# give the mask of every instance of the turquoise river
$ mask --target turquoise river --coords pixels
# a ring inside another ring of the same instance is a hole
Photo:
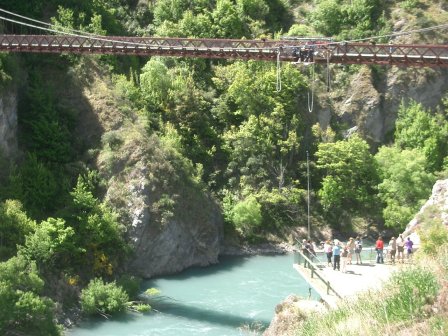
[[[106,320],[102,319],[85,321],[75,328],[68,331],[66,335],[73,336],[194,336],[200,335],[211,336],[255,335],[259,333],[248,331],[248,326],[259,331],[265,329],[269,324],[274,314],[275,306],[292,293],[308,298],[308,286],[292,266],[293,255],[259,255],[246,257],[221,257],[219,264],[204,268],[191,268],[179,274],[152,279],[144,283],[143,289],[154,287],[160,290],[164,298],[153,304],[155,311],[143,314],[129,313],[119,318]],[[312,298],[317,298],[317,294],[312,293]]]

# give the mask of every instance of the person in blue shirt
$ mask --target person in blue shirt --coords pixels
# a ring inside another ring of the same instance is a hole
[[[341,249],[340,242],[337,240],[334,241],[333,254],[333,269],[336,270],[340,270],[340,259]]]

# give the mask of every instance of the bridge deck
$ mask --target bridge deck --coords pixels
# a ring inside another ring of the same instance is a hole
[[[410,66],[448,67],[448,45],[423,45],[351,43],[320,41],[309,42],[289,40],[247,40],[225,39],[199,39],[177,38],[147,37],[104,36],[50,35],[16,35],[0,34],[0,51],[15,52],[57,53],[66,52],[80,54],[116,54],[120,55],[129,54],[147,56],[153,55],[183,57],[196,57],[226,59],[252,59],[256,60],[298,62],[297,50],[305,50],[313,55],[313,63],[371,64]]]
[[[331,308],[336,308],[338,304],[341,300],[353,298],[360,293],[381,288],[382,284],[387,281],[392,273],[400,267],[399,265],[381,264],[369,263],[347,265],[346,273],[335,270],[331,267],[319,265],[315,272],[319,273],[319,276],[329,283],[333,290],[328,291],[325,282],[315,274],[311,278],[311,269],[304,267],[302,263],[294,263],[294,268],[320,296],[323,301]]]

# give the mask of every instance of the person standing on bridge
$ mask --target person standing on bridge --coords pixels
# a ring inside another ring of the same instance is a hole
[[[340,259],[341,249],[340,242],[337,240],[334,241],[334,246],[332,251],[333,255],[333,269],[336,270],[340,270]]]
[[[350,248],[348,244],[342,248],[341,256],[341,260],[342,264],[341,269],[342,273],[346,273],[347,271],[347,269],[346,268],[349,261]]]
[[[390,257],[392,265],[393,264],[395,264],[395,254],[396,256],[397,243],[395,237],[392,237],[389,243],[390,253]]]
[[[362,240],[360,236],[357,236],[355,242],[355,250],[356,260],[356,264],[362,264],[361,254],[362,248]]]
[[[383,251],[384,249],[384,244],[383,240],[381,236],[379,236],[377,241],[376,242],[376,250],[377,254],[376,263],[384,263]]]
[[[412,255],[413,249],[413,243],[409,236],[405,243],[405,245],[407,256],[408,261],[410,261]]]
[[[352,258],[355,251],[355,247],[356,247],[354,238],[352,237],[350,237],[346,247],[347,247],[348,251],[347,262],[347,264],[352,264]]]
[[[324,253],[326,253],[327,259],[327,266],[333,266],[332,262],[333,248],[330,240],[327,240],[324,245]]]
[[[399,263],[401,259],[401,263],[405,262],[404,261],[404,246],[405,242],[401,233],[397,239],[396,238],[397,250],[398,253],[397,256],[398,261]]]

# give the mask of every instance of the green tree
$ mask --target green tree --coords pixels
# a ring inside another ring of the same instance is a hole
[[[300,116],[300,111],[304,112],[297,97],[304,88],[304,79],[296,69],[287,66],[282,69],[282,90],[278,93],[275,86],[276,80],[276,69],[271,65],[261,64],[257,62],[237,63],[217,70],[217,76],[213,79],[218,90],[225,92],[221,95],[213,113],[221,123],[224,133],[225,148],[231,157],[226,174],[229,178],[230,185],[234,188],[240,186],[257,190],[263,187],[280,189],[291,184],[296,177],[296,165],[299,158],[298,151],[304,125]]]
[[[246,21],[244,16],[232,2],[231,0],[217,0],[216,7],[212,13],[213,21],[214,25],[213,30],[216,38],[234,38],[249,37],[249,29]]]
[[[378,30],[382,29],[385,25],[385,21],[382,17],[384,10],[384,0],[353,0],[348,3],[344,3],[339,0],[319,0],[317,5],[311,16],[311,22],[313,26],[317,31],[322,33],[326,36],[338,36],[345,39],[352,38],[359,38],[373,35]]]
[[[322,170],[324,177],[322,182],[322,186],[318,192],[320,198],[323,206],[326,211],[332,211],[336,215],[340,214],[344,211],[356,213],[368,210],[372,210],[372,204],[375,204],[376,188],[378,181],[378,176],[376,163],[373,156],[369,151],[369,147],[367,143],[357,135],[355,135],[346,140],[329,143],[320,143],[316,152],[317,162],[317,168]]]
[[[55,210],[61,203],[62,199],[58,197],[61,193],[65,185],[63,178],[59,179],[48,165],[38,160],[37,155],[29,153],[21,166],[17,167],[11,172],[10,181],[10,197],[20,200],[26,209],[33,217],[41,218],[50,212]]]
[[[442,170],[444,158],[448,156],[448,121],[442,113],[433,114],[429,111],[424,109],[422,105],[412,100],[407,106],[402,103],[398,112],[398,117],[396,122],[395,139],[396,145],[403,149],[421,149],[425,155],[427,163],[427,168],[432,172]]]
[[[0,334],[5,335],[23,334],[27,335],[46,336],[61,335],[61,328],[56,324],[53,316],[54,308],[54,303],[48,298],[40,296],[44,285],[43,281],[39,276],[35,264],[26,260],[21,256],[10,258],[7,262],[0,263]]]
[[[67,226],[64,220],[59,218],[48,218],[47,220],[40,223],[34,233],[27,236],[24,245],[19,248],[20,254],[24,256],[29,260],[35,261],[41,270],[54,270],[54,267],[60,269],[68,266],[71,258],[75,254],[76,250],[74,243],[74,231],[72,227]]]
[[[22,245],[25,241],[25,236],[34,231],[36,227],[36,223],[28,217],[24,211],[21,203],[16,200],[7,200],[4,202],[0,203],[0,260],[5,260],[15,255],[17,250],[17,245]]]
[[[73,266],[88,275],[112,275],[115,269],[126,256],[128,253],[128,247],[123,238],[123,232],[122,228],[118,222],[117,215],[106,204],[102,203],[94,196],[88,183],[80,176],[75,187],[71,193],[73,200],[71,207],[68,212],[70,214],[66,219],[67,223],[72,227],[75,233],[73,240],[73,244],[77,247],[78,254],[74,254],[72,260]]]
[[[419,149],[401,150],[396,147],[385,147],[381,147],[375,158],[378,163],[380,175],[382,182],[378,185],[379,197],[386,205],[383,211],[383,217],[387,226],[394,228],[398,231],[403,229],[418,211],[430,194],[435,179],[434,175],[425,170],[426,161],[424,156]]]
[[[170,128],[162,125],[168,123],[174,127],[180,138],[182,153],[195,164],[200,163],[204,168],[204,175],[205,181],[216,170],[214,157],[219,154],[220,140],[213,125],[214,121],[210,111],[211,103],[211,96],[199,88],[195,82],[191,71],[185,68],[176,68],[168,69],[160,60],[151,60],[144,68],[144,72],[141,76],[141,87],[143,99],[148,102],[147,107],[149,118],[158,110],[158,123],[162,133],[170,130]]]
[[[177,22],[181,20],[184,12],[189,9],[189,5],[190,1],[186,0],[161,0],[156,3],[154,10],[154,21],[156,25],[160,25],[165,21]]]
[[[343,18],[342,13],[341,7],[338,0],[324,0],[319,2],[318,6],[315,9],[312,14],[311,19],[312,24],[316,30],[322,33],[326,36],[334,36],[340,33]]]
[[[231,220],[234,224],[237,231],[244,237],[248,237],[252,235],[259,227],[262,222],[261,211],[261,206],[258,202],[255,197],[250,196],[245,199],[237,203],[232,210]]]
[[[295,187],[291,187],[280,190],[276,189],[269,190],[261,189],[256,196],[261,206],[262,219],[263,223],[263,228],[273,230],[277,234],[281,233],[281,229],[290,227],[292,225],[297,225],[299,220],[301,219],[301,215],[305,214],[304,209],[306,209],[306,191]]]
[[[26,92],[26,96],[19,117],[19,121],[22,125],[23,129],[23,140],[29,152],[33,153],[39,160],[45,163],[61,164],[65,164],[71,161],[74,157],[74,153],[71,140],[72,136],[71,131],[74,127],[74,119],[67,113],[59,108],[57,99],[54,95],[54,89],[42,76],[36,69],[30,73],[30,85]]]
[[[143,98],[148,105],[148,111],[158,112],[166,109],[168,92],[172,85],[170,76],[168,73],[168,69],[160,59],[155,58],[151,58],[142,69],[142,72],[140,76],[140,86]]]

